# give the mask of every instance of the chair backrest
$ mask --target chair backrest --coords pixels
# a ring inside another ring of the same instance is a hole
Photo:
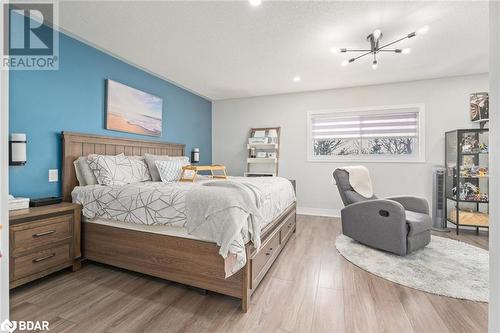
[[[365,197],[355,191],[350,184],[349,179],[349,174],[346,170],[340,169],[336,169],[333,173],[334,178],[342,200],[345,207],[353,203],[370,200],[378,198],[374,195],[370,198]]]

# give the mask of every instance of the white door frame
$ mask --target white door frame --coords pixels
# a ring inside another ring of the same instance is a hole
[[[489,185],[490,195],[489,199],[490,203],[489,210],[491,224],[489,231],[490,269],[490,274],[489,279],[490,283],[489,322],[489,332],[500,332],[500,241],[500,227],[498,223],[500,216],[500,211],[499,200],[500,192],[498,188],[500,183],[499,177],[500,173],[499,162],[500,164],[500,115],[497,111],[500,106],[500,66],[497,59],[500,55],[500,21],[499,17],[500,13],[500,2],[494,1],[490,1],[490,64],[489,68],[490,72],[490,111],[490,121],[489,125],[490,131],[490,181]]]
[[[3,227],[0,231],[0,248],[2,256],[0,260],[0,322],[9,317],[9,237],[8,204],[9,175],[8,156],[9,124],[9,71],[0,69],[0,223]],[[3,48],[4,30],[3,24],[0,24],[0,48],[3,55]],[[3,17],[3,0],[0,5],[0,17]]]

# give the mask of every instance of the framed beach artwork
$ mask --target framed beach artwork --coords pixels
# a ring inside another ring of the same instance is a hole
[[[162,98],[153,95],[109,79],[106,82],[107,95],[106,112],[106,129],[144,135],[155,136],[161,136],[162,132]]]

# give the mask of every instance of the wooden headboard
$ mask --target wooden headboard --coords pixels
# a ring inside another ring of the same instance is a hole
[[[114,155],[122,153],[126,155],[143,155],[147,153],[160,155],[179,156],[184,156],[185,144],[172,143],[124,138],[111,137],[67,132],[62,132],[63,151],[62,170],[62,189],[64,201],[71,202],[71,192],[78,184],[73,162],[79,157],[91,154],[101,154]]]

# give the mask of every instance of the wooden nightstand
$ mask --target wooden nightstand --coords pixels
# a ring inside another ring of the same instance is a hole
[[[81,206],[73,203],[61,203],[45,206],[12,211],[9,215],[10,225],[9,229],[10,249],[10,289],[68,267],[72,267],[74,271],[80,269],[81,245]]]

